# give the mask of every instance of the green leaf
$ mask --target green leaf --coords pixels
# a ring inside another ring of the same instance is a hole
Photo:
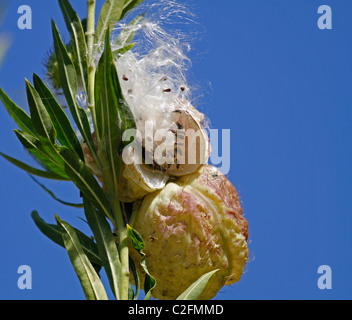
[[[203,292],[207,284],[210,279],[219,269],[216,269],[202,276],[195,282],[184,292],[176,299],[179,300],[198,300],[198,299]]]
[[[0,155],[3,157],[11,163],[21,169],[32,175],[35,175],[43,178],[55,180],[67,181],[67,178],[65,178],[53,172],[45,171],[32,167],[18,160],[11,157],[0,152]]]
[[[84,195],[98,210],[112,221],[113,219],[110,211],[110,207],[105,194],[103,190],[95,178],[89,170],[83,161],[82,161],[70,150],[63,147],[60,150],[60,156],[64,159],[65,163],[65,170],[67,174]]]
[[[9,114],[13,119],[22,131],[26,133],[31,135],[36,136],[36,132],[33,126],[32,121],[29,115],[20,108],[6,95],[4,91],[0,88],[0,98],[2,102]]]
[[[26,80],[27,95],[32,118],[33,124],[38,134],[38,138],[41,144],[42,148],[46,155],[57,162],[60,168],[62,168],[64,164],[61,157],[58,153],[59,146],[57,145],[56,140],[57,134],[50,117],[38,93],[34,87]]]
[[[64,17],[65,22],[70,34],[71,38],[71,42],[78,62],[78,66],[81,78],[84,91],[88,94],[88,70],[87,47],[86,40],[84,30],[80,19],[70,4],[68,0],[59,0],[59,4]]]
[[[114,51],[113,52],[113,57],[118,59],[134,47],[135,43],[133,43],[131,44],[126,46],[122,48],[118,49]]]
[[[129,129],[135,129],[136,127],[135,119],[131,110],[124,98],[123,94],[119,80],[116,70],[113,70],[112,73],[113,87],[115,88],[117,97],[119,97],[119,103],[118,107],[119,115],[121,123],[121,128],[120,130],[122,133]],[[131,142],[127,141],[122,141],[120,149],[120,153],[122,149],[122,148],[126,146]]]
[[[54,21],[52,21],[52,30],[53,34],[55,51],[58,62],[59,67],[60,81],[62,85],[63,91],[66,99],[73,118],[78,128],[87,144],[94,155],[96,154],[96,150],[93,139],[87,114],[85,110],[79,106],[76,100],[76,95],[78,88],[76,72],[74,65],[60,36],[60,35]]]
[[[57,101],[54,96],[48,88],[40,78],[34,73],[33,79],[35,88],[36,88],[49,115],[56,131],[58,140],[62,145],[76,152],[76,153],[83,161],[83,154],[82,149],[77,136],[65,112]]]
[[[136,7],[145,0],[125,0],[125,3],[121,18],[121,19],[130,11]]]
[[[128,285],[128,300],[135,300],[134,297],[134,291],[132,286],[130,282]]]
[[[74,268],[79,279],[87,300],[108,300],[108,298],[104,287],[99,277],[84,251],[80,243],[77,235],[73,227],[72,227],[66,222],[62,221],[59,217],[55,216],[57,223],[61,230],[63,240],[68,253],[70,259]]]
[[[101,10],[98,21],[95,36],[95,44],[100,45],[104,40],[104,38],[108,29],[112,30],[120,19],[124,9],[124,4],[125,0],[106,0]]]
[[[94,209],[94,208],[89,202],[84,199],[85,216],[92,231],[96,240],[100,256],[108,278],[111,288],[117,300],[119,300],[119,288],[121,281],[121,264],[116,244],[109,224],[105,217]]]
[[[64,201],[55,196],[55,194],[47,188],[36,179],[32,176],[30,174],[30,176],[36,184],[37,184],[45,191],[55,200],[64,205],[76,208],[82,208],[84,207],[83,204],[76,204]]]
[[[143,251],[145,246],[144,243],[144,241],[140,234],[134,229],[131,226],[127,225],[127,229],[128,235],[132,242],[133,248],[139,252],[139,253]]]
[[[139,295],[140,289],[140,281],[138,273],[136,268],[134,262],[130,256],[129,258],[129,264],[132,276],[133,276],[134,281],[136,289],[136,291],[137,292],[133,293],[133,300],[137,300]],[[131,298],[130,300],[132,300]]]
[[[136,26],[138,26],[144,18],[145,14],[144,12],[143,14],[139,15],[128,24],[127,27],[122,30],[119,35],[114,41],[114,45],[119,47],[120,48],[125,47],[130,44],[133,40],[136,34],[137,30]]]
[[[144,243],[143,239],[139,233],[134,229],[131,226],[127,225],[127,233],[129,238],[131,239],[134,249],[138,251],[142,257],[140,263],[142,267],[146,274],[144,283],[145,299],[146,300],[150,300],[151,298],[152,292],[155,287],[156,283],[156,282],[155,278],[151,275],[149,269],[146,259],[145,253],[143,252],[144,248]]]
[[[64,241],[63,241],[60,228],[56,225],[46,223],[39,215],[37,211],[33,211],[31,216],[35,224],[42,233],[51,240],[65,249]],[[102,266],[102,262],[100,258],[98,253],[98,249],[96,243],[89,237],[82,232],[75,228],[75,231],[84,251],[91,262],[96,265]]]
[[[109,40],[110,36],[109,28],[105,39],[105,49],[99,62],[95,78],[95,117],[97,125],[95,133],[96,133],[99,149],[106,153],[114,185],[117,188],[119,176],[119,151],[121,140],[121,129],[119,113],[121,97],[115,85],[116,85],[117,71],[113,59]]]
[[[52,145],[44,140],[42,141],[30,135],[25,133],[18,130],[14,130],[17,137],[22,144],[34,157],[38,159],[39,162],[42,163],[45,168],[55,173],[60,176],[66,180],[70,180],[69,176],[66,173],[64,169],[64,163],[60,156],[52,149]],[[52,151],[49,155],[48,153],[51,149]]]
[[[38,93],[32,85],[26,80],[26,87],[28,102],[30,110],[33,125],[39,137],[45,138],[53,144],[55,144],[57,135],[52,123],[49,115],[43,104],[41,99]]]

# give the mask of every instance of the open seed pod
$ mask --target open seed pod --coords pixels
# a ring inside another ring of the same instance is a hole
[[[172,176],[184,176],[195,172],[203,165],[207,163],[210,153],[210,146],[207,134],[202,125],[204,115],[189,104],[188,109],[177,109],[173,111],[173,122],[176,128],[170,130],[174,130],[175,138],[176,142],[174,146],[174,161],[167,165],[165,172]]]
[[[123,160],[119,188],[119,199],[124,202],[133,202],[152,192],[162,189],[171,176],[180,176],[187,175],[196,171],[208,161],[210,145],[208,137],[201,123],[204,119],[204,115],[191,106],[187,106],[187,109],[178,102],[177,109],[172,109],[170,121],[166,129],[159,129],[158,122],[152,132],[153,136],[146,134],[146,129],[138,136],[133,144],[123,151]]]
[[[178,47],[176,43],[169,44],[164,41],[145,56],[138,56],[131,50],[115,61],[119,72],[120,81],[124,96],[134,116],[137,128],[141,135],[141,144],[144,149],[145,164],[156,170],[163,171],[171,176],[180,176],[192,173],[198,170],[200,166],[207,163],[209,156],[209,140],[203,125],[204,115],[191,105],[190,89],[185,82],[184,68],[187,58]]]
[[[248,225],[242,214],[242,210],[236,189],[226,177],[215,167],[206,165],[197,172],[183,177],[175,182],[170,182],[160,191],[146,196],[134,219],[133,226],[141,235],[145,242],[145,253],[151,274],[156,278],[156,286],[153,292],[153,296],[158,299],[169,300],[175,299],[193,283],[203,275],[216,269],[220,269],[211,278],[200,298],[205,300],[212,299],[224,285],[230,285],[240,280],[248,257],[247,239],[248,235]],[[130,252],[140,275],[144,279],[144,273],[139,264],[140,257],[136,251],[131,248]]]
[[[207,163],[210,153],[210,145],[208,136],[202,124],[204,115],[189,104],[182,103],[179,101],[170,104],[170,108],[161,119],[156,119],[151,116],[146,115],[145,119],[140,120],[137,124],[137,128],[141,128],[141,138],[139,142],[143,150],[143,163],[150,169],[164,172],[170,176],[180,176],[187,175],[196,171],[203,165]],[[151,132],[148,126],[152,127]]]
[[[126,164],[121,160],[121,165],[118,194],[119,200],[123,202],[133,202],[144,197],[146,195],[161,189],[165,186],[169,178],[167,174],[161,171],[152,170],[144,165],[141,158],[137,151],[133,151],[133,148],[129,147],[124,153],[124,160],[128,163]]]

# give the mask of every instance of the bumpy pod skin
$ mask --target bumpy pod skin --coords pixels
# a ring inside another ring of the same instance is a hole
[[[146,255],[151,274],[156,278],[157,284],[153,292],[153,296],[158,299],[167,300],[175,299],[202,275],[216,269],[220,269],[210,280],[200,299],[209,300],[213,298],[223,286],[232,284],[240,280],[248,257],[247,239],[248,235],[248,224],[242,215],[242,210],[237,192],[228,179],[216,168],[208,165],[202,167],[197,173],[183,177],[175,183],[169,182],[163,190],[146,196],[137,215],[133,227],[144,237]],[[144,275],[138,263],[140,258],[137,252],[131,248],[130,252],[141,275]]]

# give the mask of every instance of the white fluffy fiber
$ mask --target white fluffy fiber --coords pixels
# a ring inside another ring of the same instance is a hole
[[[178,29],[173,35],[165,30],[165,26],[179,20],[183,20],[190,15],[189,11],[176,1],[163,1],[159,0],[138,10],[147,9],[146,16],[139,25],[132,27],[136,32],[136,46],[115,61],[124,96],[135,117],[138,129],[144,137],[145,122],[153,123],[154,129],[171,129],[174,125],[171,120],[172,114],[175,109],[188,108],[190,99],[190,90],[187,83],[186,74],[190,65],[190,61],[187,56],[190,46],[185,40],[185,35]],[[118,34],[121,29],[128,27],[127,24],[120,24],[114,33]]]

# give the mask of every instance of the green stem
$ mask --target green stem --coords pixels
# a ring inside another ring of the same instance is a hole
[[[115,221],[112,221],[117,230],[118,242],[118,249],[122,268],[121,273],[121,281],[119,291],[119,296],[121,300],[128,300],[129,276],[129,262],[128,239],[127,230],[120,207],[120,203],[117,196],[117,187],[114,183],[109,165],[104,153],[102,149],[99,153],[99,158],[101,162],[107,186],[107,192],[112,208]],[[93,55],[94,51],[95,25],[95,18],[96,0],[88,0],[87,29],[86,37],[87,35],[88,59],[88,102],[89,108],[92,114],[94,126],[96,127],[96,121],[94,109],[95,101],[94,97],[95,85],[95,63]]]
[[[121,265],[121,279],[119,290],[119,296],[121,300],[128,300],[129,278],[129,247],[128,249],[129,239],[127,233],[127,227],[123,215],[117,193],[118,187],[114,184],[114,180],[112,176],[111,170],[105,152],[103,152],[98,156],[102,159],[104,176],[107,188],[107,192],[112,209],[114,219],[113,223],[117,234],[118,242],[118,249]]]
[[[95,72],[95,66],[93,54],[94,45],[95,29],[95,18],[96,0],[88,0],[87,26],[87,30],[86,34],[87,38],[88,56],[88,95],[89,107],[92,111],[93,121],[95,125],[96,123],[94,117],[94,112],[93,110],[95,102],[94,99],[94,94]]]
[[[122,268],[121,273],[121,281],[119,290],[121,300],[128,300],[129,276],[129,255],[128,240],[127,229],[124,222],[120,206],[120,202],[115,199],[113,209],[115,218],[117,226],[118,246],[119,254]]]

